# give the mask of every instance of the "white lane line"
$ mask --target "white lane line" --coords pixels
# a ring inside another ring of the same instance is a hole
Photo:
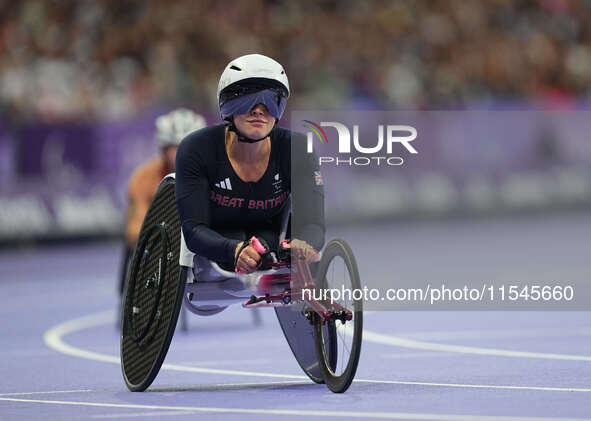
[[[259,377],[274,378],[307,379],[309,377],[302,375],[279,374],[259,372],[243,371],[233,370],[217,369],[213,369],[172,364],[163,364],[161,368],[176,371],[191,372],[212,374],[235,375]]]
[[[369,380],[357,379],[353,382],[365,383],[363,382],[408,385],[431,386],[441,387],[464,388],[487,389],[523,390],[546,391],[571,392],[580,392],[591,393],[591,388],[580,388],[558,387],[530,386],[495,385],[458,384],[448,383],[425,382],[411,381]]]
[[[65,343],[62,338],[67,335],[83,330],[99,326],[109,322],[114,316],[114,311],[106,311],[85,316],[65,322],[55,326],[44,333],[44,340],[47,346],[61,353],[84,359],[88,359],[101,362],[120,364],[120,357],[108,355],[82,349]],[[255,377],[280,378],[306,379],[308,376],[299,375],[279,374],[255,372],[208,368],[186,366],[175,364],[163,364],[162,368],[176,371],[228,375],[246,375]]]
[[[59,352],[76,357],[98,361],[120,364],[120,359],[117,357],[81,349],[68,344],[63,341],[63,336],[76,332],[111,322],[114,314],[111,310],[85,316],[62,323],[51,328],[44,335],[44,340],[49,347]],[[408,385],[444,387],[490,389],[525,390],[573,392],[591,392],[591,389],[583,388],[553,387],[538,386],[486,385],[421,382],[386,380],[365,380],[357,379],[353,382],[366,383],[378,383]],[[244,371],[204,368],[171,364],[163,364],[162,368],[175,371],[244,376],[291,379],[308,379],[308,376]],[[405,339],[364,331],[364,340],[395,345],[396,340]]]
[[[202,367],[213,366],[221,366],[242,365],[271,364],[272,360],[265,358],[261,358],[257,359],[237,359],[219,360],[187,361],[183,361],[178,364],[190,366],[194,365],[198,365]],[[432,354],[438,354],[437,352]]]
[[[167,416],[182,415],[193,414],[196,412],[194,411],[185,410],[181,411],[171,411],[159,410],[161,411],[147,412],[127,413],[107,414],[92,415],[90,418],[98,419],[112,419],[131,418],[155,416],[161,417],[162,416]]]
[[[96,313],[67,321],[59,324],[46,331],[44,335],[44,340],[47,346],[63,354],[74,356],[80,358],[103,362],[120,364],[120,358],[86,350],[69,345],[62,340],[62,337],[75,332],[103,325],[110,319],[112,321],[115,314],[112,310],[103,312]]]
[[[88,389],[81,389],[79,390],[66,390],[48,391],[26,392],[18,392],[4,393],[0,393],[0,396],[22,396],[29,395],[46,394],[50,394],[73,393],[82,393],[91,392],[94,390]]]
[[[381,354],[380,357],[386,359],[405,359],[428,358],[435,358],[448,357],[446,356],[453,357],[462,357],[457,353],[446,353],[433,351],[419,352],[415,352],[387,354]]]
[[[1,401],[62,405],[96,407],[125,408],[157,410],[161,409],[173,411],[186,411],[212,413],[228,413],[269,415],[333,417],[340,417],[345,419],[358,418],[401,419],[437,421],[591,421],[589,418],[566,418],[532,417],[490,416],[474,415],[444,414],[412,413],[386,412],[337,411],[315,410],[277,409],[243,408],[229,408],[182,406],[169,406],[107,403],[67,401],[6,398],[0,398]]]
[[[208,384],[206,383],[198,385],[182,386],[177,386],[151,387],[146,393],[153,393],[163,392],[168,393],[172,392],[195,391],[204,391],[225,390],[236,389],[259,388],[269,388],[277,386],[285,387],[301,385],[311,385],[309,379],[306,381],[294,381],[272,382],[259,382],[237,383],[218,383]]]
[[[468,354],[487,355],[521,358],[540,359],[565,360],[578,361],[591,361],[591,356],[531,352],[477,347],[426,342],[378,333],[365,330],[363,332],[363,339],[367,341],[387,345],[416,349],[435,351],[451,352]]]
[[[521,329],[500,329],[445,331],[403,332],[397,333],[397,336],[418,340],[433,341],[443,340],[472,339],[498,339],[521,338],[549,338],[570,337],[591,336],[591,327],[557,327],[549,328],[525,327]]]

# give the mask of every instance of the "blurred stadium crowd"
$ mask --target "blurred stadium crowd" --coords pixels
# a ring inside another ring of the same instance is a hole
[[[346,171],[342,167],[322,169],[327,183],[327,214],[331,218],[342,216],[361,221],[386,218],[591,207],[591,145],[588,141],[588,110],[591,105],[591,0],[394,0],[301,0],[252,0],[248,1],[166,0],[0,0],[0,239],[57,238],[80,235],[120,235],[127,181],[135,167],[155,154],[154,118],[182,105],[205,115],[209,124],[218,123],[216,92],[219,76],[230,59],[256,51],[275,58],[286,67],[293,93],[282,124],[288,126],[298,110],[418,110],[483,110],[480,115],[445,113],[445,125],[431,137],[422,132],[419,158],[409,160],[401,170],[369,167]],[[531,113],[491,113],[498,110],[527,109]],[[543,114],[547,109],[571,110],[567,113]]]
[[[251,52],[263,52],[285,64],[295,93],[290,108],[312,107],[318,109],[347,108],[368,109],[464,107],[474,103],[517,99],[575,101],[588,95],[591,82],[591,2],[582,0],[392,1],[321,1],[255,0],[238,2],[177,0],[96,1],[92,0],[5,0],[0,2],[0,103],[3,115],[15,119],[58,121],[85,118],[127,118],[157,104],[186,104],[210,114],[216,114],[215,91],[219,74],[230,58]]]

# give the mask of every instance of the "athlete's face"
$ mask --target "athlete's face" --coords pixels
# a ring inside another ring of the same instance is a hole
[[[169,146],[163,149],[162,150],[162,155],[166,166],[168,171],[170,172],[174,172],[175,170],[176,154],[177,150],[177,146]]]
[[[249,113],[245,114],[234,115],[234,123],[239,132],[248,138],[253,139],[259,139],[265,137],[269,134],[275,123],[275,119],[268,111],[265,105],[259,104],[251,109]]]

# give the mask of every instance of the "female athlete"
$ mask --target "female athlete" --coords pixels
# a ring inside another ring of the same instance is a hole
[[[303,250],[307,260],[312,260],[324,243],[324,195],[322,182],[314,156],[306,152],[304,136],[278,126],[277,122],[282,116],[290,93],[288,79],[283,67],[273,59],[259,54],[241,56],[230,62],[221,75],[218,88],[220,114],[225,123],[204,128],[188,135],[180,144],[176,159],[176,182],[175,193],[185,242],[193,253],[219,263],[222,267],[249,273],[258,269],[262,258],[248,240],[253,236],[265,240],[271,250],[277,250],[282,217],[291,196],[292,218],[290,238],[292,247]],[[297,194],[292,194],[292,187],[297,184]]]

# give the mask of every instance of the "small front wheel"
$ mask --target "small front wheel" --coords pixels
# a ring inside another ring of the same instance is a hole
[[[321,297],[320,302],[328,309],[334,312],[334,317],[324,323],[329,325],[329,329],[324,329],[321,317],[317,315],[314,322],[315,326],[314,332],[317,357],[325,382],[331,391],[338,393],[346,391],[352,382],[356,372],[360,355],[363,324],[363,297],[359,296],[361,291],[361,284],[357,266],[352,250],[344,240],[336,239],[329,242],[324,251],[315,278],[317,297]],[[352,312],[352,320],[345,320],[342,316],[343,309]],[[327,343],[336,348],[334,352],[327,352]],[[330,290],[333,294],[331,300]]]

